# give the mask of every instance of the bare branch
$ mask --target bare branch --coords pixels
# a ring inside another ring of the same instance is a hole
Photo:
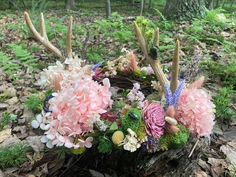
[[[44,46],[52,52],[57,56],[60,58],[64,59],[63,55],[62,54],[59,49],[58,49],[49,41],[48,40],[46,33],[46,31],[43,15],[41,17],[41,34],[42,34],[41,36],[39,32],[38,34],[38,32],[35,28],[30,18],[28,13],[26,12],[24,12],[24,17],[27,24],[31,31],[34,35],[37,40]]]
[[[172,70],[171,85],[171,90],[173,94],[176,90],[178,86],[178,82],[179,68],[179,56],[180,44],[178,38],[176,41],[176,45],[175,52],[172,63]]]

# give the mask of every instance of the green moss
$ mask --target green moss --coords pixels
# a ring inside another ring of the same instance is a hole
[[[235,80],[236,74],[236,62],[234,61],[226,63],[222,63],[213,61],[208,61],[201,64],[201,67],[208,72],[209,77],[213,79],[214,80],[215,78],[219,78],[221,82],[222,85],[223,83],[223,86],[234,86],[232,87],[236,88],[236,78]]]
[[[112,151],[113,144],[112,143],[108,138],[104,136],[100,136],[99,139],[98,149],[100,153],[111,153]]]
[[[138,139],[143,140],[147,137],[147,134],[144,121],[141,121],[141,123],[140,127],[137,132],[137,135]]]
[[[0,151],[0,168],[4,169],[7,168],[14,167],[18,166],[22,164],[28,160],[26,154],[26,153],[29,149],[30,148],[23,144],[19,144],[8,148],[1,148]]]
[[[178,127],[180,130],[177,134],[173,135],[174,134],[167,134],[161,137],[160,141],[160,145],[162,150],[167,150],[171,148],[176,149],[183,147],[187,142],[189,137],[189,133],[187,129],[183,126],[182,125],[178,125]]]
[[[129,128],[133,130],[134,132],[138,133],[139,130],[141,125],[142,119],[142,114],[141,110],[140,110],[136,108],[133,108],[127,112],[124,118],[122,118],[122,130],[123,128],[124,132],[127,132],[128,127]]]
[[[215,95],[214,102],[216,106],[216,117],[221,120],[229,120],[233,118],[236,118],[236,114],[234,110],[231,107],[231,105],[233,101],[233,96],[235,92],[234,91],[232,88],[233,87],[225,87],[221,88],[216,96]]]
[[[154,27],[155,27],[154,23],[151,20],[147,19],[142,16],[141,16],[137,18],[136,22],[140,28],[143,33],[146,40],[149,41],[153,41],[154,37],[154,30],[155,32]]]

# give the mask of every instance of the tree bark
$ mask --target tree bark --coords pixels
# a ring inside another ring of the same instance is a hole
[[[148,7],[149,10],[152,6],[152,0],[149,0]]]
[[[203,0],[167,0],[165,8],[165,13],[166,17],[170,19],[187,20],[193,19],[195,17],[200,17],[204,15],[205,13],[205,1]]]
[[[144,7],[144,0],[141,0],[140,15],[141,17],[143,15]]]
[[[67,0],[66,5],[66,9],[72,10],[71,9],[75,8],[75,0]]]
[[[106,5],[106,17],[109,18],[111,17],[111,4],[110,0],[107,0]]]
[[[206,0],[206,7],[210,10],[214,9],[213,8],[213,0]]]

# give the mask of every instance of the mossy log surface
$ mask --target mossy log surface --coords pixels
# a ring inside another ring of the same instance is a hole
[[[66,176],[75,177],[79,176],[82,177],[96,176],[117,177],[173,177],[173,174],[175,177],[190,176],[194,174],[198,168],[199,170],[198,161],[202,155],[204,145],[200,145],[196,148],[194,153],[192,157],[188,158],[189,153],[194,144],[194,141],[188,143],[185,147],[181,149],[164,151],[160,151],[156,153],[148,153],[142,148],[135,152],[131,153],[126,151],[118,150],[110,154],[99,154],[96,148],[89,149],[85,154],[77,156],[67,156],[65,160],[66,166],[50,176],[68,177]],[[92,175],[91,170],[96,172],[98,175]]]

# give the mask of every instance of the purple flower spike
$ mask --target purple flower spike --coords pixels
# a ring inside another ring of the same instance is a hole
[[[185,80],[182,80],[179,85],[175,92],[173,94],[170,88],[170,85],[166,85],[165,87],[166,93],[166,106],[168,107],[172,105],[175,107],[177,106],[178,102],[182,92],[185,88]]]
[[[98,63],[94,65],[92,69],[95,73],[96,69],[98,69],[102,64],[103,63]]]

